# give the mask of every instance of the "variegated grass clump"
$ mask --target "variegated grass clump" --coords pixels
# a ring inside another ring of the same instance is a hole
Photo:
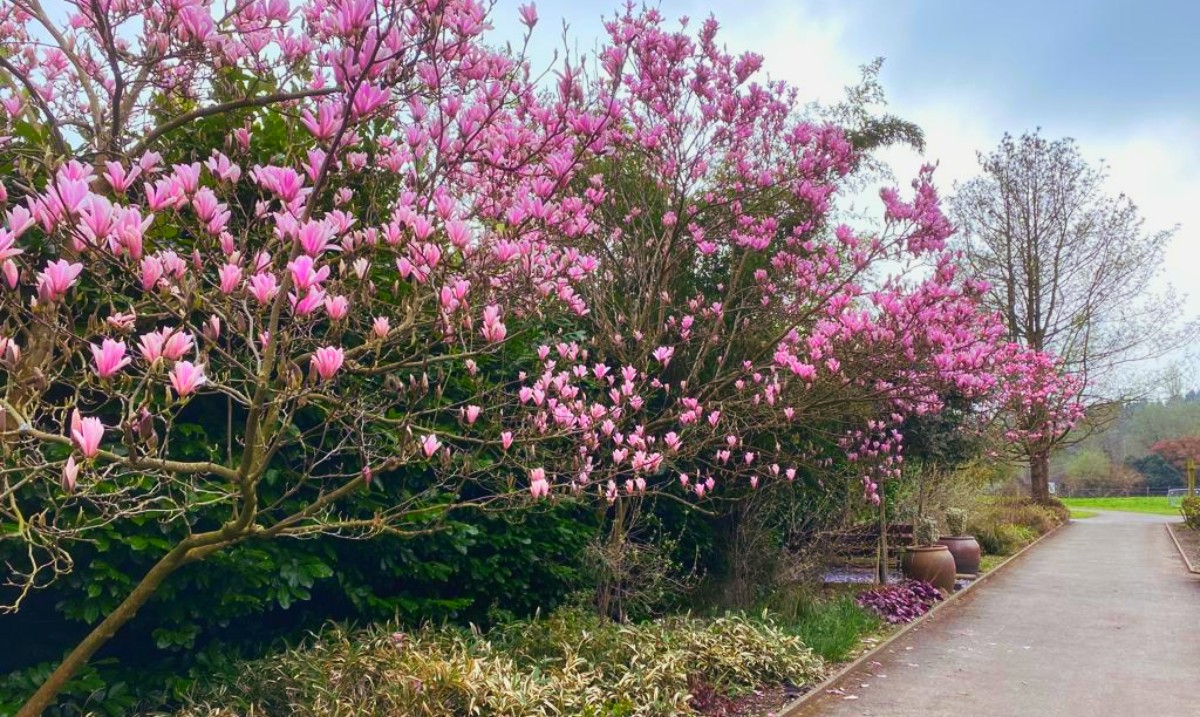
[[[202,688],[179,717],[283,716],[358,717],[369,715],[410,715],[414,717],[556,717],[561,715],[651,717],[691,714],[689,684],[702,683],[728,695],[787,680],[801,684],[819,676],[823,663],[798,638],[784,631],[768,616],[729,615],[710,619],[681,617],[640,624],[620,625],[577,612],[563,612],[548,618],[519,623],[485,634],[453,628],[426,628],[406,634],[381,625],[356,633],[334,625],[311,644],[244,665],[235,678]]]

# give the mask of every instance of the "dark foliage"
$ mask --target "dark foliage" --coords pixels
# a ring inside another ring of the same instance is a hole
[[[890,585],[863,592],[857,598],[858,604],[873,611],[886,621],[893,624],[901,624],[910,622],[928,612],[934,604],[942,599],[941,593],[929,583],[911,580],[895,585]]]

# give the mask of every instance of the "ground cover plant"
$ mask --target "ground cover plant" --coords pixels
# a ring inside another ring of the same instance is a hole
[[[889,624],[903,624],[913,621],[928,612],[935,604],[943,599],[940,591],[929,583],[913,580],[908,580],[898,584],[881,586],[862,592],[857,598],[857,604],[872,611]]]
[[[587,613],[566,611],[545,618],[515,623],[488,634],[453,628],[426,628],[410,632],[379,624],[361,632],[331,627],[308,645],[247,664],[236,674],[213,680],[195,693],[194,704],[178,713],[181,717],[247,714],[334,716],[397,714],[449,717],[502,714],[508,717],[547,717],[551,715],[622,715],[652,717],[692,714],[691,695],[703,686],[731,696],[770,683],[810,681],[821,673],[822,660],[769,616],[730,615],[712,618],[680,617],[623,626]]]

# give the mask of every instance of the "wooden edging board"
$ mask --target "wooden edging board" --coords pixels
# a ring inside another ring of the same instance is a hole
[[[1195,566],[1191,561],[1188,555],[1179,542],[1172,527],[1172,523],[1168,522],[1165,527],[1182,559],[1188,571],[1195,574],[1200,574],[1200,567]]]
[[[1068,521],[1056,527],[998,564],[991,570],[983,574],[960,590],[952,594],[936,605],[928,612],[915,620],[905,625],[874,647],[851,662],[841,667],[816,686],[776,713],[778,717],[797,717],[803,709],[815,701],[850,673],[870,661],[882,651],[911,630],[932,618],[958,599],[986,581],[1046,539],[1057,533],[1072,521]]]

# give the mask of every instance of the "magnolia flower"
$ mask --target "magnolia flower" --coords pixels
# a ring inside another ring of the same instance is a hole
[[[251,293],[259,302],[264,304],[268,302],[278,294],[279,289],[276,277],[272,274],[263,272],[256,274],[250,278],[249,283]]]
[[[501,442],[504,449],[507,450],[512,446],[514,438],[512,431],[506,431],[501,433]]]
[[[187,361],[179,361],[173,368],[170,374],[171,383],[177,393],[181,398],[190,394],[206,382],[203,365],[195,365]]]
[[[376,316],[373,321],[373,333],[379,338],[386,338],[390,331],[390,322],[388,318],[384,316]]]
[[[425,435],[421,440],[422,449],[427,459],[431,458],[438,450],[442,445],[439,439],[433,434]]]
[[[19,362],[21,351],[16,339],[0,336],[0,362],[13,368]]]
[[[222,293],[227,295],[233,292],[241,282],[242,276],[242,271],[240,267],[235,264],[230,263],[222,266],[218,273],[220,281],[219,289]]]
[[[340,347],[324,347],[316,350],[311,359],[311,365],[322,380],[329,380],[337,373],[344,363],[344,350]]]
[[[497,343],[505,339],[507,330],[500,317],[500,310],[498,306],[492,305],[484,307],[483,316],[483,326],[481,330],[481,334],[486,341],[493,343]]]
[[[473,425],[478,418],[482,410],[480,406],[476,405],[468,405],[464,411],[464,416],[468,424],[469,425]]]
[[[73,410],[71,417],[71,437],[75,446],[86,458],[90,459],[98,455],[100,443],[105,429],[99,418],[92,417],[82,418],[77,408]]]
[[[336,296],[326,296],[324,303],[325,310],[331,320],[338,321],[342,319],[348,314],[349,302],[345,296],[338,295]]]
[[[122,331],[128,331],[132,329],[136,320],[136,313],[131,312],[122,312],[116,313],[106,319],[106,323],[115,330]]]
[[[536,6],[533,2],[519,6],[518,10],[521,22],[531,30],[538,21],[538,16]]]
[[[83,269],[83,265],[79,263],[70,263],[61,259],[55,262],[48,263],[45,269],[37,274],[37,289],[39,298],[47,302],[52,302],[63,297],[66,293],[75,283],[77,278]]]
[[[548,495],[550,490],[549,482],[547,481],[544,468],[539,467],[530,470],[530,494],[535,498],[544,497]]]
[[[64,490],[68,492],[73,492],[77,484],[77,479],[80,467],[76,462],[73,455],[68,457],[62,471],[61,485]]]
[[[330,271],[329,266],[323,266],[319,270],[315,268],[315,263],[312,257],[305,255],[301,255],[288,264],[295,286],[302,291],[318,285],[329,277]]]
[[[298,297],[296,293],[289,293],[288,297],[294,313],[299,316],[305,316],[312,313],[322,306],[326,295],[324,291],[314,286],[309,288],[306,295],[302,298]]]
[[[100,346],[90,345],[95,365],[96,372],[100,378],[109,378],[130,363],[131,359],[126,356],[126,343],[105,338]]]
[[[0,270],[3,274],[5,281],[10,289],[16,288],[20,278],[20,269],[13,260],[9,259],[3,262],[0,266]]]

